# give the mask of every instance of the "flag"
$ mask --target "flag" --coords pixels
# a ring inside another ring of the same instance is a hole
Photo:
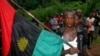
[[[16,13],[14,17],[15,17],[14,20],[12,32],[12,41],[11,45],[12,45],[9,56],[60,56],[62,49],[62,42],[61,37],[53,33],[49,32],[48,31],[39,29],[39,27],[38,27],[32,23],[26,20],[25,19],[24,17]]]
[[[3,56],[59,56],[61,55],[63,42],[60,36],[57,35],[51,32],[44,30],[42,30],[31,22],[25,19],[26,18],[16,12],[10,5],[7,1],[8,0],[0,0],[0,16],[2,31],[2,42],[3,52]]]

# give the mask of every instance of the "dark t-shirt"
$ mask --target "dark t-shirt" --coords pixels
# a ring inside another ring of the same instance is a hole
[[[95,17],[94,26],[99,26],[100,18],[99,17]]]
[[[84,30],[84,26],[83,28],[80,24],[77,29],[77,33],[80,38],[79,34],[80,35],[83,35],[83,45],[86,45],[87,44],[86,40],[88,39],[88,36],[85,29]]]
[[[77,38],[78,44],[78,48],[80,51],[81,52],[77,55],[81,56],[84,56],[84,48],[88,47],[87,46],[87,40],[88,36],[85,30],[80,28],[80,25],[77,29],[77,33],[78,39]]]

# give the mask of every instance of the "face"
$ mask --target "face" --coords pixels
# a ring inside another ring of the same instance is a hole
[[[77,16],[80,16],[78,17],[82,16],[82,12],[76,12]]]
[[[96,16],[95,15],[94,11],[93,13],[90,13],[91,18],[92,17]]]
[[[73,13],[70,12],[65,15],[64,23],[65,21],[65,26],[70,27],[74,26],[75,21],[75,17]]]
[[[79,24],[79,20],[78,16],[75,16],[75,25],[77,26]]]

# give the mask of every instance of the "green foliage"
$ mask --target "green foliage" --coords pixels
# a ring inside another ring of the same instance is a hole
[[[87,0],[87,3],[83,3],[82,0],[62,0],[64,1],[60,0],[29,0],[31,1],[25,0],[17,0],[20,5],[21,5],[26,9],[27,9],[35,16],[41,21],[46,21],[44,20],[48,17],[51,18],[53,16],[58,13],[61,13],[67,10],[72,10],[81,9],[83,12],[84,16],[88,16],[88,15],[93,9],[98,8],[100,7],[100,0],[94,0],[96,1],[92,0]],[[29,18],[29,20],[33,19],[26,14],[26,13],[19,9],[18,12],[19,12],[28,18]]]
[[[18,9],[17,12],[24,16],[24,18],[25,16],[27,20],[32,20],[32,18],[25,13],[22,9]]]
[[[45,17],[51,17],[58,13],[62,13],[63,11],[70,10],[82,9],[84,13],[86,11],[87,5],[86,3],[83,3],[79,1],[80,2],[73,2],[67,3],[69,2],[63,3],[57,3],[54,5],[49,6],[44,8],[38,8],[34,10],[30,10],[30,12],[38,18],[39,18],[39,20],[43,21],[47,18]]]
[[[96,8],[99,8],[100,10],[100,0],[96,0],[95,3],[96,1]]]
[[[100,43],[100,35],[98,38],[94,40],[94,43]]]

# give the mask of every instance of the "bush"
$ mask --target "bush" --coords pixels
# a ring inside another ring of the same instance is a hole
[[[71,10],[82,9],[84,14],[86,13],[87,9],[87,4],[85,3],[83,3],[79,1],[77,2],[69,2],[71,3],[68,2],[64,3],[60,3],[58,2],[50,6],[44,8],[40,7],[36,9],[32,10],[29,10],[32,14],[36,16],[39,20],[43,22],[43,20],[44,22],[47,17],[48,17],[52,18],[51,17],[58,13],[61,13],[67,10]],[[25,16],[29,18],[29,20],[32,18],[29,17],[20,10],[17,10],[20,12],[25,15]]]

